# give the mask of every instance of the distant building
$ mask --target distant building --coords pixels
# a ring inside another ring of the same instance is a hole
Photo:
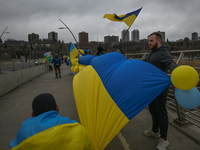
[[[127,29],[125,29],[121,32],[121,39],[123,39],[123,42],[128,42],[129,41],[129,31],[127,32]],[[126,36],[124,37],[124,35]],[[127,33],[126,33],[127,32]],[[126,34],[126,35],[125,34]],[[123,38],[124,38],[124,39]]]
[[[39,41],[39,35],[34,33],[30,34],[28,34],[28,42],[33,42],[34,43]]]
[[[192,41],[194,41],[198,40],[198,33],[194,32],[192,34]]]
[[[56,32],[52,31],[53,32],[49,32],[48,35],[48,40],[54,41],[58,41],[58,34]]]
[[[80,32],[79,35],[79,43],[81,44],[88,43],[88,33],[87,33],[83,31],[84,32]]]
[[[119,41],[119,37],[117,36],[111,35],[113,36],[108,35],[110,36],[104,36],[104,43],[113,42],[118,42]]]
[[[131,40],[134,42],[139,42],[139,30],[138,29],[134,29],[131,33]]]

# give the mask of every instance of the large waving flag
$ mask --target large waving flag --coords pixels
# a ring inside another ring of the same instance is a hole
[[[79,116],[81,123],[85,128],[88,132],[99,150],[103,150],[107,145],[116,135],[129,121],[131,119],[147,106],[152,100],[171,85],[171,81],[170,76],[165,73],[151,64],[143,61],[133,59],[129,60],[124,56],[117,52],[112,52],[91,59],[91,65],[86,66],[83,70],[76,74],[73,80],[73,86],[74,96]]]
[[[142,8],[141,6],[141,8],[135,11],[122,15],[118,16],[115,14],[105,14],[103,18],[106,18],[112,21],[123,22],[128,26],[131,27],[131,26],[136,18],[140,12]]]
[[[74,120],[69,119],[71,118],[65,117],[61,117],[58,113],[57,111],[48,111],[36,117],[32,117],[23,122],[23,123],[17,135],[16,139],[11,142],[10,145],[10,150],[62,150],[66,149],[73,150],[97,150],[97,149],[87,132],[81,125]]]

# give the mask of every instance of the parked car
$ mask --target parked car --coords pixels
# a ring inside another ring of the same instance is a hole
[[[42,60],[43,59],[38,59],[35,63],[36,67],[37,65],[41,65],[43,63]]]

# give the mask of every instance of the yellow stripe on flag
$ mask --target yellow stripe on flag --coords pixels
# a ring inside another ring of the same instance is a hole
[[[79,116],[82,125],[83,125],[90,135],[95,144],[99,150],[103,150],[107,145],[122,128],[127,124],[129,120],[114,102],[105,88],[100,78],[97,73],[91,65],[85,67],[82,71],[75,75],[74,79],[73,80],[73,87],[74,95]]]

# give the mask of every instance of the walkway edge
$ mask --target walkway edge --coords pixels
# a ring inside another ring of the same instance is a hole
[[[169,124],[175,128],[189,138],[197,144],[200,145],[200,139],[199,141],[200,133],[200,132],[192,130],[191,129],[191,128],[195,128],[195,126],[190,124],[188,125],[186,125],[180,126],[174,123],[173,120],[176,119],[176,115],[168,111],[169,123]],[[190,125],[190,129],[189,127]]]

